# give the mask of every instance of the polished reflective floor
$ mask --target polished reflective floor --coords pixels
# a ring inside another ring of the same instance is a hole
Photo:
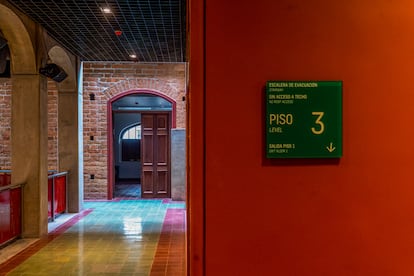
[[[181,202],[173,202],[169,200],[120,200],[116,201],[85,202],[85,210],[51,232],[48,237],[37,241],[20,253],[0,265],[0,275],[169,275],[178,276],[185,275],[185,204]]]
[[[137,199],[141,198],[141,184],[137,183],[120,183],[122,184],[118,184],[114,185],[114,198],[133,199]]]

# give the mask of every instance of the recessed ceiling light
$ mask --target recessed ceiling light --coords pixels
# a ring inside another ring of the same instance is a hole
[[[137,57],[137,55],[135,54],[130,54],[129,57],[133,59],[136,59]]]
[[[106,14],[112,13],[111,9],[108,7],[101,7],[101,11]]]

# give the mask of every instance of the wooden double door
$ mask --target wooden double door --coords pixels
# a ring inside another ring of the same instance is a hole
[[[141,164],[142,168],[141,179],[141,194],[142,198],[167,198],[171,197],[170,162],[170,117],[169,113],[142,113],[141,118]]]

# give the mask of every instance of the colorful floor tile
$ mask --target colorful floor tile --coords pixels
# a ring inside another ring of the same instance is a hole
[[[85,211],[74,217],[64,224],[52,231],[46,239],[41,239],[19,254],[0,265],[0,275],[147,275],[151,276],[158,275],[184,276],[186,271],[185,250],[185,204],[181,202],[175,202],[163,200],[122,200],[118,201],[94,202],[85,202]]]

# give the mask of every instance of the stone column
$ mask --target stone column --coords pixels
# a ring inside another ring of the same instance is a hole
[[[173,200],[182,201],[186,201],[186,150],[186,129],[171,129],[171,196]]]
[[[68,212],[76,213],[82,210],[83,194],[83,187],[80,187],[79,182],[79,174],[78,133],[78,95],[76,90],[59,90],[58,101],[58,150],[59,170],[60,172],[67,171],[69,172],[67,185],[68,205]]]
[[[22,219],[22,237],[40,237],[48,234],[48,190],[47,167],[47,155],[48,151],[47,138],[48,133],[47,126],[47,85],[46,78],[39,75],[35,75],[24,74],[18,75],[14,74],[12,80],[12,121],[11,125],[12,155],[12,184],[25,183],[23,190]]]

